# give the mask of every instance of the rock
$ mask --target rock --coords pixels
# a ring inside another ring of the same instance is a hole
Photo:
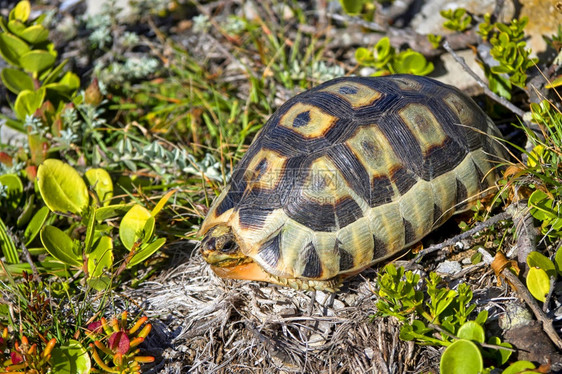
[[[551,36],[557,33],[559,25],[562,23],[562,11],[559,0],[520,0],[522,6],[521,13],[521,17],[526,16],[529,18],[529,22],[525,28],[526,35],[530,37],[526,44],[532,49],[534,56],[546,50],[547,45],[542,36]]]
[[[545,51],[547,46],[542,35],[549,36],[557,33],[558,27],[562,20],[562,11],[559,0],[522,0],[518,2],[521,6],[519,18],[525,16],[529,18],[529,22],[525,28],[526,35],[530,38],[527,42],[528,46],[532,49],[534,55]],[[457,0],[453,1],[445,0],[430,0],[425,3],[422,8],[413,19],[411,25],[417,33],[424,34],[433,34],[444,35],[452,32],[441,27],[445,20],[440,14],[440,10],[463,8],[472,14],[481,16],[487,13],[492,13],[494,9],[496,0]],[[510,22],[516,14],[513,1],[504,1],[503,8],[499,18],[503,22]]]
[[[444,261],[440,263],[439,263],[435,271],[438,273],[445,274],[455,274],[461,271],[462,267],[460,263],[456,261]]]
[[[459,63],[454,60],[453,56],[448,53],[441,55],[441,61],[435,64],[435,70],[430,76],[442,82],[456,87],[468,95],[473,96],[483,93],[483,90],[469,74],[463,69]],[[461,58],[463,58],[472,71],[474,71],[482,80],[486,82],[486,79],[483,71],[476,61],[474,53],[470,50],[455,51]]]
[[[420,11],[412,20],[411,25],[417,33],[424,34],[433,34],[444,35],[451,32],[442,27],[445,20],[440,14],[441,10],[464,8],[471,14],[482,15],[486,13],[492,13],[496,4],[496,0],[457,0],[453,1],[447,0],[430,0],[425,3]],[[512,1],[504,1],[504,6],[500,17],[502,21],[510,21],[515,13],[515,9]],[[537,0],[539,3],[541,0]]]
[[[104,4],[114,3],[115,8],[121,8],[120,16],[125,17],[130,16],[132,12],[129,0],[113,0],[115,1],[107,0],[86,0],[87,7],[86,16],[93,16],[101,13],[106,5]]]

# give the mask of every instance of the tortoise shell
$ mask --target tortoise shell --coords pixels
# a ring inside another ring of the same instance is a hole
[[[385,77],[346,77],[329,81],[290,99],[274,113],[259,133],[234,171],[230,183],[214,202],[200,229],[203,255],[218,275],[231,278],[264,280],[300,288],[335,289],[343,277],[354,274],[420,240],[454,214],[469,209],[476,199],[494,190],[497,161],[507,157],[497,138],[501,135],[490,118],[467,96],[457,89],[426,77],[397,75]]]

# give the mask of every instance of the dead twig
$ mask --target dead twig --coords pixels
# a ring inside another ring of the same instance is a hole
[[[449,52],[452,56],[461,66],[469,75],[471,75],[478,85],[483,88],[485,94],[493,100],[502,105],[510,110],[519,117],[523,118],[525,112],[514,105],[511,102],[504,98],[499,96],[489,89],[488,85],[468,66],[464,59],[457,54],[449,45],[448,41],[443,42],[443,48]]]
[[[558,349],[562,349],[562,340],[556,331],[553,326],[553,322],[538,305],[535,300],[526,287],[512,271],[507,267],[501,271],[500,275],[505,278],[510,285],[516,292],[521,299],[523,299],[534,314],[537,319],[542,325],[545,332]]]
[[[453,245],[459,241],[470,237],[488,227],[489,227],[498,222],[510,218],[511,215],[507,212],[502,212],[492,217],[485,221],[480,223],[473,228],[455,236],[439,244],[433,245],[420,251],[414,259],[410,261],[410,266],[414,263],[419,262],[423,256],[440,250],[445,247]]]

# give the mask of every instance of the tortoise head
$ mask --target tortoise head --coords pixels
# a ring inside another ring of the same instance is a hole
[[[211,228],[206,234],[201,243],[201,252],[205,261],[211,265],[211,269],[220,277],[224,278],[268,281],[276,283],[271,275],[264,271],[261,266],[243,252],[239,241],[228,224],[222,223]]]
[[[207,233],[201,243],[201,252],[205,261],[212,266],[221,268],[226,267],[232,267],[251,261],[251,259],[242,253],[242,252],[235,236],[232,231],[231,227],[225,224],[219,224],[219,225],[212,227]]]

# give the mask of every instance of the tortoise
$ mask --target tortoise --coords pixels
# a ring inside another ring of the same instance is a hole
[[[498,173],[497,163],[506,159],[506,152],[498,139],[501,135],[492,121],[471,98],[455,88],[426,77],[406,75],[380,77],[345,77],[331,80],[291,98],[274,113],[256,136],[234,171],[230,183],[215,200],[200,228],[202,255],[219,277],[263,281],[299,288],[336,291],[344,278],[355,274],[417,242],[453,215],[467,210],[481,197],[493,193]]]

